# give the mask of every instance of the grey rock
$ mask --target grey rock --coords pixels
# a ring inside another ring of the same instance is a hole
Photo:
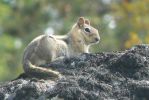
[[[1,85],[0,88],[0,100],[149,100],[149,45],[141,44],[143,45],[137,45],[128,50],[116,52],[107,52],[92,54],[83,54],[79,56],[75,57],[67,58],[63,60],[50,63],[43,67],[47,67],[52,66],[53,70],[57,70],[63,74],[62,78],[58,80],[51,80],[52,78],[45,78],[34,76],[29,76],[23,73],[18,78],[14,80]]]

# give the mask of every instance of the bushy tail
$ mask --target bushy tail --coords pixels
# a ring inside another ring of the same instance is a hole
[[[24,63],[24,71],[29,74],[32,75],[36,75],[38,77],[47,77],[60,78],[61,76],[62,75],[58,72],[48,68],[45,68],[33,65],[29,60],[25,65]]]

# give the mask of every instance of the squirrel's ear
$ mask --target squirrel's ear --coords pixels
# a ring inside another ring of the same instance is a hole
[[[85,24],[90,25],[90,21],[87,19],[85,19]]]
[[[78,20],[77,25],[78,23],[79,27],[83,26],[85,22],[85,21],[84,17],[80,17]]]

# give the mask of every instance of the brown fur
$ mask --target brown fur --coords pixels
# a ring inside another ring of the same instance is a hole
[[[54,35],[50,36],[46,35],[41,35],[35,38],[26,48],[24,52],[23,61],[23,67],[25,72],[29,74],[36,74],[55,77],[56,78],[61,77],[61,74],[58,72],[51,69],[44,68],[39,65],[45,65],[43,64],[49,63],[55,60],[60,59],[66,56],[71,56],[78,55],[82,53],[88,53],[90,45],[97,43],[100,39],[99,34],[97,29],[93,28],[90,24],[89,20],[85,19],[83,18],[85,17],[80,17],[76,23],[75,23],[70,31],[67,35],[63,36],[58,36]],[[84,31],[87,30],[89,31]],[[89,29],[86,29],[87,28]]]

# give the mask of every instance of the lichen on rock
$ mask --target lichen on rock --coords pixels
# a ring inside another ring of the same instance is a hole
[[[149,76],[149,45],[145,45],[137,45],[128,50],[116,52],[107,52],[92,54],[83,54],[79,56],[75,57],[67,58],[63,60],[50,63],[47,67],[50,66],[55,70],[59,71],[63,76],[61,79],[53,81],[49,79],[39,79],[27,76],[23,77],[22,76],[15,80],[6,83],[0,86],[0,100],[6,100],[4,99],[13,100],[45,100],[49,99],[49,100],[53,99],[76,100],[106,100],[110,99],[119,100],[143,100],[141,99],[149,100],[149,80],[148,82]]]

